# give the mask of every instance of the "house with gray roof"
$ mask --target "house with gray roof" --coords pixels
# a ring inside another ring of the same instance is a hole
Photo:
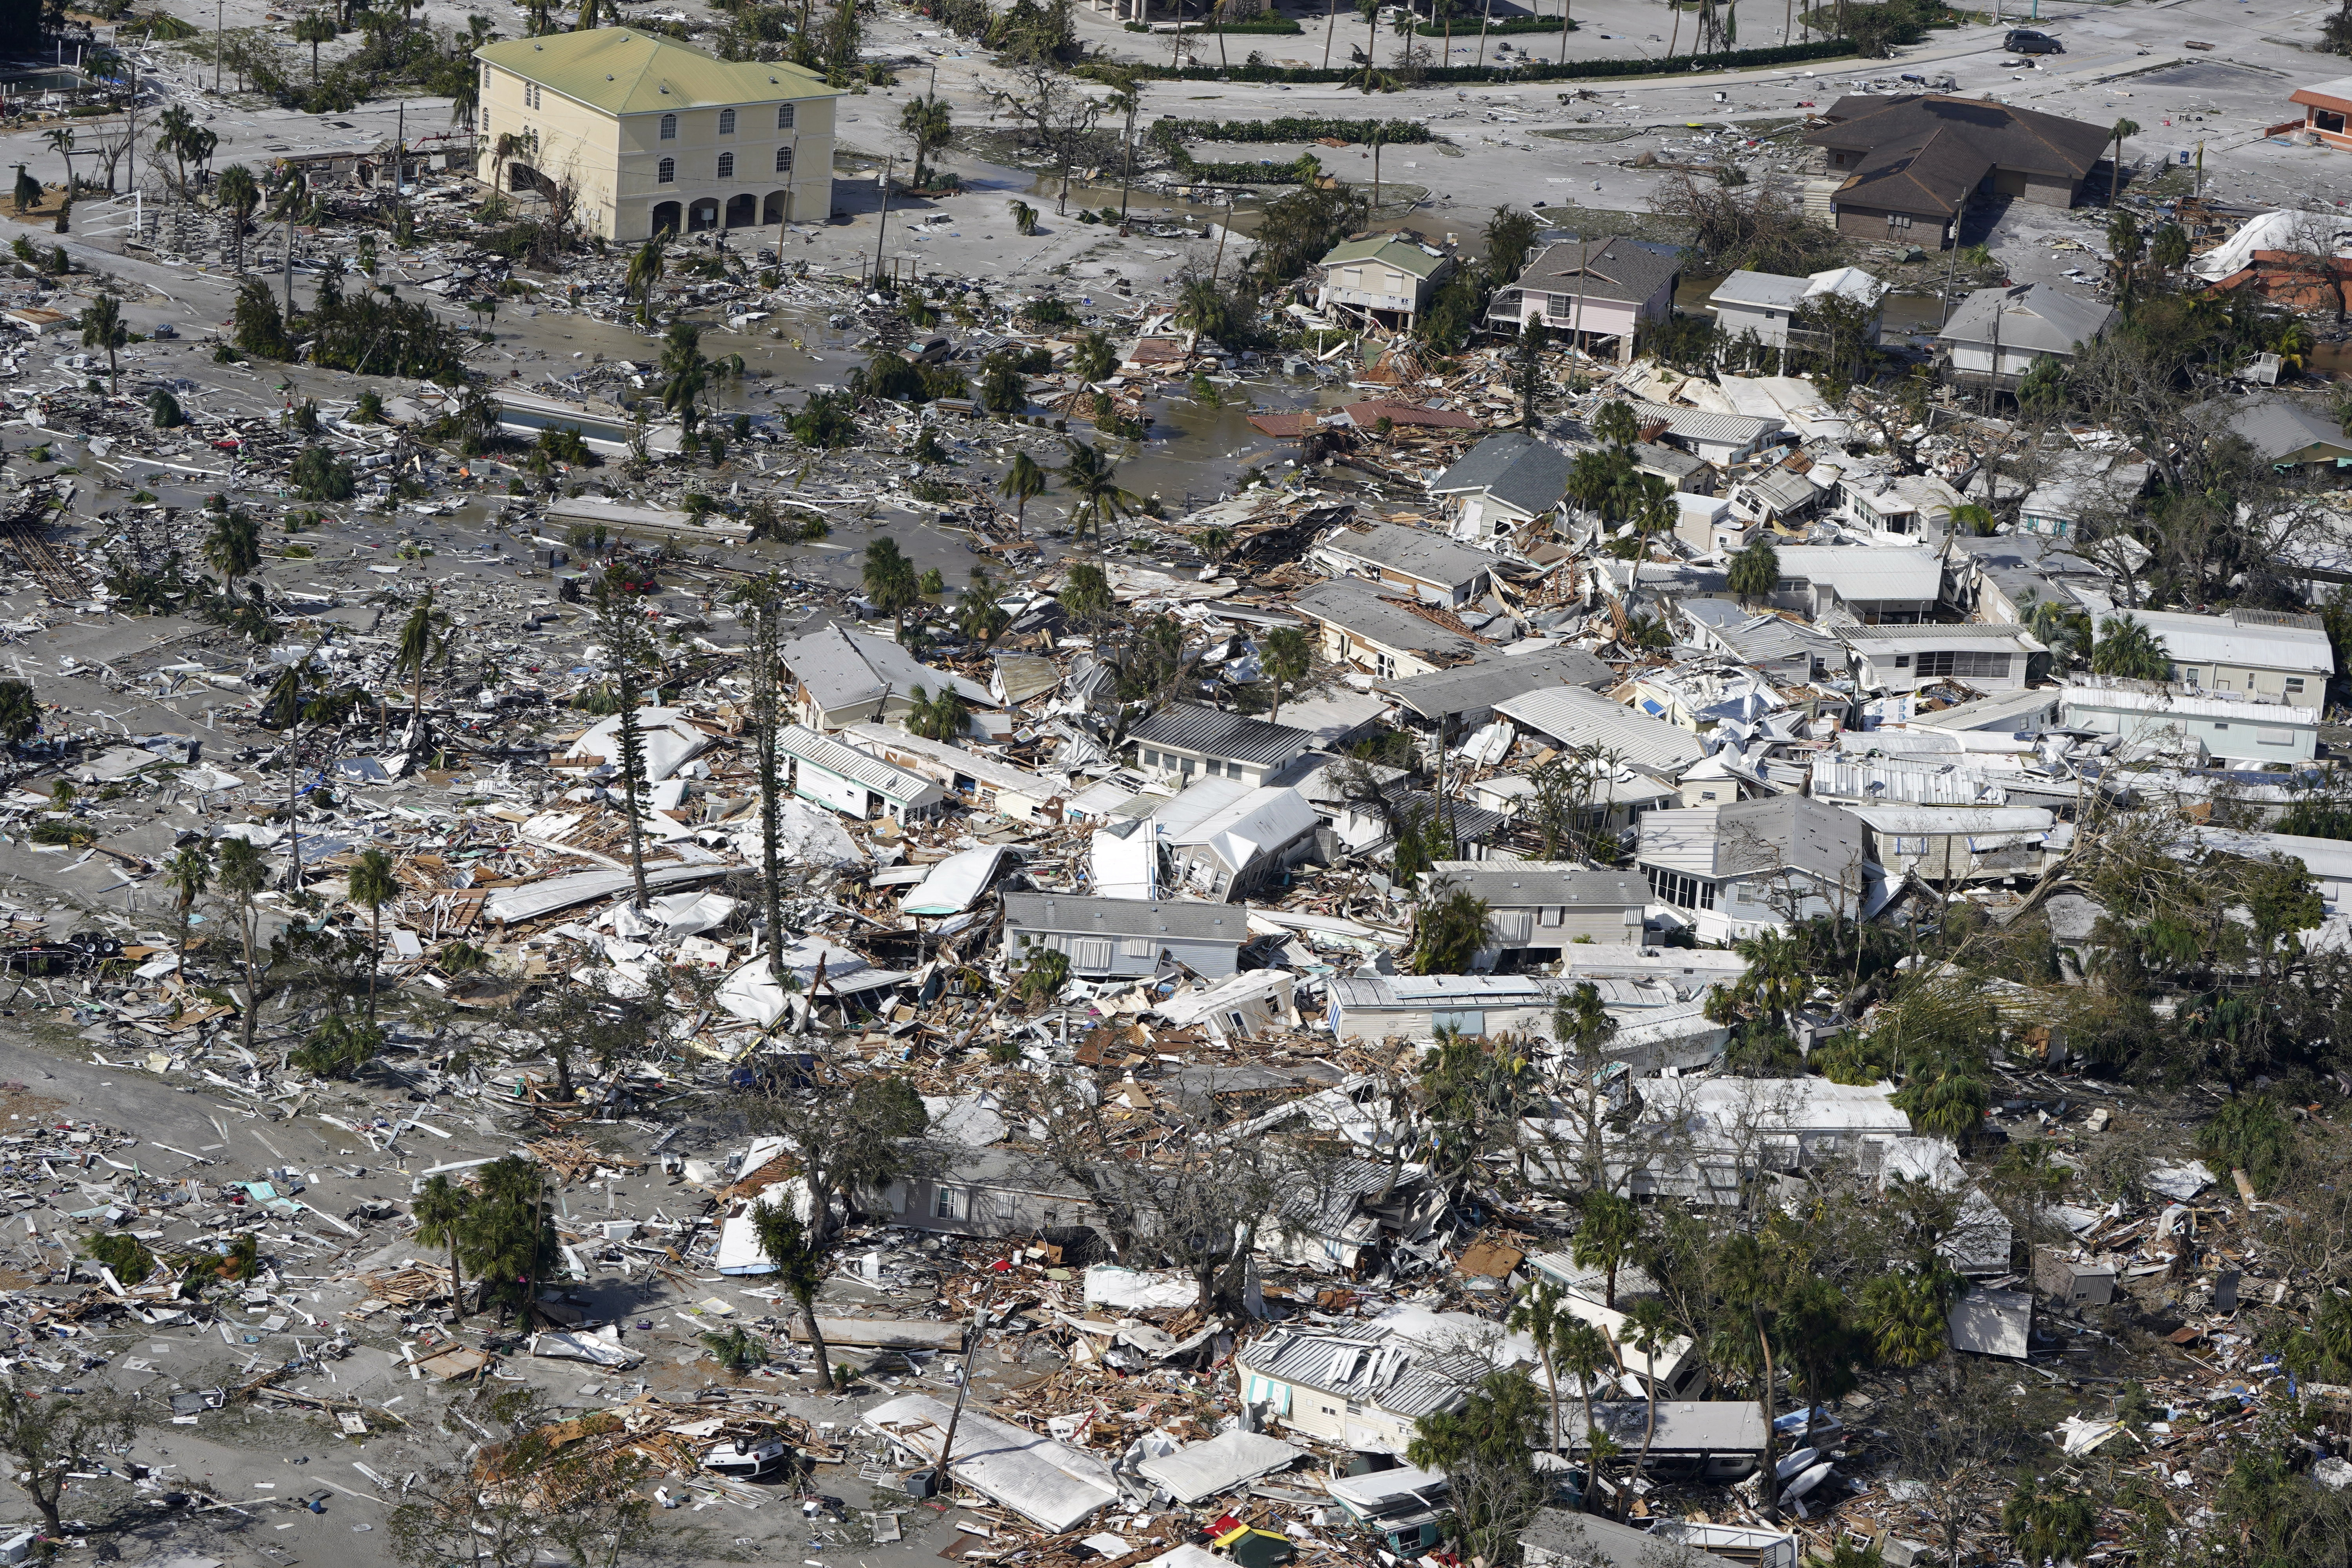
[[[1901,694],[1943,679],[1958,680],[1987,696],[2022,689],[2033,673],[2047,671],[2047,657],[2037,668],[2033,658],[2050,651],[2020,626],[1979,623],[1840,626],[1836,630],[1850,650],[1850,667],[1860,688]]]
[[[1686,637],[1696,647],[1727,655],[1783,685],[1801,685],[1812,681],[1828,669],[1845,663],[1845,649],[1834,637],[1777,615],[1759,615],[1731,600],[1700,597],[1683,600],[1675,606],[1684,618]]]
[[[901,720],[913,705],[918,689],[930,696],[949,688],[976,708],[995,708],[1000,704],[988,688],[960,676],[924,666],[891,637],[850,632],[830,622],[818,630],[782,645],[777,655],[800,686],[793,699],[793,716],[815,731],[835,731],[855,722]]]
[[[1634,399],[1629,403],[1646,440],[1666,444],[1688,452],[1722,469],[1745,460],[1782,436],[1788,427],[1784,419],[1763,416],[1721,413]]]
[[[1490,584],[1495,556],[1456,542],[1442,532],[1386,523],[1337,530],[1321,542],[1316,552],[1335,572],[1372,581],[1437,605],[1460,605],[1483,594]]]
[[[1782,546],[1776,551],[1780,578],[1769,601],[1775,607],[1797,610],[1818,623],[1835,606],[1865,624],[1908,623],[1925,619],[1934,610],[1943,590],[1943,568],[1937,552],[1921,547],[1843,546]]]
[[[1380,679],[1419,675],[1463,664],[1494,646],[1473,633],[1449,611],[1349,577],[1323,581],[1297,595],[1289,607],[1321,629],[1321,656],[1335,662],[1350,664]]]
[[[1518,654],[1489,653],[1465,665],[1421,675],[1377,681],[1373,690],[1394,704],[1399,718],[1408,728],[1433,732],[1442,725],[1456,737],[1486,721],[1496,703],[1524,693],[1554,686],[1576,686],[1598,692],[1614,685],[1618,678],[1612,667],[1584,648],[1563,646]]]
[[[1635,472],[1664,479],[1678,493],[1700,495],[1712,493],[1719,475],[1714,464],[1690,452],[1664,443],[1636,442],[1630,450]]]
[[[1233,1354],[1244,1401],[1279,1419],[1284,1426],[1362,1452],[1404,1454],[1422,1416],[1457,1409],[1477,1382],[1494,1368],[1488,1358],[1465,1350],[1431,1350],[1382,1327],[1296,1327],[1286,1325],[1255,1338]]]
[[[2273,392],[2236,398],[2213,400],[2191,410],[2191,417],[2213,438],[2231,435],[2244,439],[2260,456],[2279,468],[2308,467],[2333,475],[2340,462],[2352,461],[2352,438],[2347,438],[2338,421],[2328,413],[2286,395]]]
[[[1636,334],[1643,321],[1670,320],[1680,273],[1680,250],[1621,237],[1555,240],[1530,258],[1513,285],[1498,291],[1488,310],[1489,328],[1517,335],[1527,321],[1541,321],[1555,341],[1566,337],[1593,354],[1612,353],[1621,363],[1632,363]]]
[[[1804,795],[1779,795],[1754,800],[1647,813],[1641,819],[1635,861],[1649,883],[1653,898],[1692,926],[1703,942],[1727,943],[1829,913],[1851,920],[1862,914],[1871,885],[1862,825],[1850,812]]]
[[[1128,754],[1131,764],[1179,785],[1200,774],[1234,779],[1251,786],[1265,783],[1267,775],[1306,749],[1312,737],[1311,732],[1222,710],[1179,703],[1150,716],[1128,731]]]
[[[1430,483],[1430,493],[1454,509],[1454,538],[1475,542],[1504,536],[1556,508],[1564,497],[1571,461],[1567,454],[1523,431],[1507,431],[1486,437]]]
[[[1474,969],[1484,971],[1556,960],[1564,945],[1582,941],[1596,942],[1641,942],[1649,891],[1638,872],[1591,868],[1570,862],[1531,860],[1508,862],[1441,861],[1426,875],[1426,881],[1465,891],[1485,901],[1488,910],[1488,942],[1474,959]]]
[[[1774,467],[1753,474],[1734,484],[1728,499],[1732,513],[1749,521],[1781,527],[1790,527],[1813,515],[1825,493],[1804,475],[1785,468]]]
[[[871,753],[822,736],[804,725],[791,724],[778,731],[778,749],[789,770],[788,786],[797,795],[858,819],[867,820],[885,816],[902,820],[924,820],[939,814],[947,798],[946,791],[935,781],[892,763]]]
[[[1870,342],[1877,342],[1885,284],[1857,268],[1836,268],[1801,278],[1741,269],[1731,272],[1712,290],[1706,308],[1716,316],[1718,342],[1729,342],[1750,332],[1766,348],[1785,348],[1790,342],[1792,321],[1801,310],[1830,297],[1847,300],[1865,310]]]
[[[2073,293],[2048,282],[1973,290],[1953,313],[1937,338],[1937,353],[1947,363],[1949,380],[1958,385],[2012,391],[2035,362],[2047,357],[2062,364],[2071,363],[2083,345],[2099,339],[2119,312],[2093,298]]]
[[[1199,974],[1214,980],[1236,973],[1239,948],[1250,939],[1245,915],[1228,904],[1188,900],[1114,899],[1045,893],[1004,893],[1002,897],[1003,918],[1003,961],[1010,969],[1026,965],[1033,952],[1043,948],[1067,955],[1073,975],[1089,979],[1154,974],[1165,954]]]

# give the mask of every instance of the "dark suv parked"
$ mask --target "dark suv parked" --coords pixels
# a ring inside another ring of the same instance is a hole
[[[2030,55],[2065,53],[2063,42],[2053,36],[2030,28],[2018,28],[2008,31],[2003,47],[2009,52]]]

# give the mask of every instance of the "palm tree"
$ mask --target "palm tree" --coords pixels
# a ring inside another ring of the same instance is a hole
[[[434,608],[434,591],[428,585],[404,622],[395,644],[393,663],[394,673],[406,678],[412,685],[411,739],[422,735],[422,709],[425,669],[431,661],[447,650],[446,615]]]
[[[1091,527],[1099,550],[1104,525],[1139,509],[1141,499],[1116,483],[1118,464],[1097,446],[1072,442],[1066,443],[1068,458],[1057,471],[1076,504],[1072,513],[1073,533],[1083,536]]]
[[[640,711],[640,676],[653,658],[651,637],[636,598],[625,590],[623,569],[616,563],[610,565],[593,591],[593,601],[617,713],[618,775],[614,782],[620,795],[628,837],[634,909],[643,910],[649,896],[644,870],[642,800],[648,780]]]
[[[905,612],[920,601],[919,578],[894,539],[885,534],[869,542],[865,552],[861,582],[867,598],[880,613],[894,616],[894,636],[903,640]]]
[[[1796,1011],[1811,982],[1798,939],[1783,931],[1767,930],[1735,943],[1736,950],[1749,964],[1737,989],[1767,1016],[1785,1027]]]
[[[1509,1312],[1506,1325],[1508,1332],[1527,1332],[1533,1342],[1545,1373],[1549,1394],[1551,1447],[1556,1453],[1560,1446],[1560,1436],[1558,1352],[1565,1325],[1578,1321],[1558,1310],[1563,1292],[1548,1279],[1538,1277],[1530,1283]]]
[[[943,684],[935,695],[927,694],[923,686],[914,686],[909,694],[913,700],[905,721],[908,732],[938,742],[950,742],[963,735],[968,729],[970,709],[951,685]]]
[[[2117,615],[2101,623],[2089,662],[2093,673],[2106,676],[2156,681],[2168,679],[2172,665],[2164,641],[2144,623],[2128,615]]]
[[[632,255],[626,273],[625,285],[626,292],[637,300],[640,324],[648,327],[652,324],[652,307],[653,292],[664,275],[667,232],[656,232]]]
[[[1630,1304],[1624,1323],[1618,1329],[1617,1341],[1633,1349],[1654,1368],[1656,1356],[1676,1334],[1664,1301],[1655,1297],[1645,1297]],[[1645,1426],[1643,1440],[1633,1478],[1637,1484],[1643,1476],[1654,1437],[1657,1389],[1652,1384],[1644,1396]]]
[[[1777,1505],[1779,1492],[1773,1423],[1776,1396],[1774,1325],[1784,1284],[1778,1259],[1753,1234],[1735,1233],[1717,1247],[1712,1268],[1719,1299],[1739,1326],[1725,1337],[1738,1357],[1753,1356],[1753,1384],[1762,1419],[1764,1447],[1759,1472],[1759,1507],[1769,1510]]]
[[[1767,540],[1759,539],[1734,555],[1729,564],[1727,585],[1732,594],[1744,605],[1770,595],[1777,589],[1780,579],[1780,565],[1777,552]]]
[[[1220,341],[1231,326],[1231,306],[1213,275],[1192,274],[1182,279],[1175,317],[1178,324],[1190,328],[1201,336]]]
[[[699,349],[699,339],[702,329],[699,323],[681,320],[674,321],[667,335],[660,367],[664,379],[661,396],[664,406],[678,416],[688,439],[693,439],[699,416],[698,398],[708,384],[711,366]]]
[[[1596,1326],[1577,1319],[1557,1325],[1558,1339],[1553,1354],[1559,1367],[1576,1377],[1583,1426],[1591,1450],[1591,1474],[1596,1474],[1601,1457],[1591,1417],[1591,1390],[1601,1371],[1613,1365],[1616,1360],[1607,1337]],[[1599,1488],[1588,1482],[1584,1489],[1584,1503],[1588,1510]]]
[[[1098,329],[1087,331],[1080,336],[1073,353],[1071,366],[1081,381],[1089,384],[1108,379],[1117,370],[1118,355],[1107,331]]]
[[[245,512],[233,510],[222,515],[205,542],[201,551],[206,563],[223,574],[225,595],[234,595],[236,578],[257,568],[261,561],[258,523]]]
[[[945,147],[952,136],[952,125],[947,106],[933,95],[909,100],[902,108],[898,128],[913,146],[916,157],[912,185],[919,189],[925,185],[925,174],[929,155]]]
[[[234,269],[241,273],[244,268],[244,233],[246,226],[261,199],[260,190],[250,170],[241,163],[234,163],[222,169],[216,182],[215,201],[228,218],[228,238]]]
[[[313,9],[296,18],[291,29],[291,36],[298,44],[308,43],[311,51],[313,84],[317,84],[320,75],[320,48],[322,44],[334,41],[341,34],[335,20],[321,11]],[[478,72],[461,73],[471,79],[478,79]]]
[[[177,921],[176,971],[184,984],[186,954],[193,906],[210,888],[213,868],[209,855],[203,844],[191,844],[181,847],[164,866],[165,885],[173,894]]]
[[[382,908],[400,896],[401,891],[389,853],[379,847],[369,847],[358,856],[349,869],[348,892],[351,901],[371,910],[373,926],[367,1017],[373,1024],[377,1012],[376,998],[383,948],[381,930]]]
[[[1605,1274],[1604,1305],[1614,1311],[1618,1273],[1640,1238],[1640,1212],[1629,1199],[1601,1190],[1586,1194],[1580,1220],[1572,1243],[1572,1255],[1580,1267],[1601,1268]]]
[[[258,1018],[257,908],[255,900],[267,882],[267,864],[258,848],[245,838],[223,838],[218,841],[217,883],[237,920],[244,954],[245,991],[241,1024],[244,1049],[251,1054]]]
[[[314,714],[313,695],[321,678],[307,656],[283,668],[264,696],[264,711],[276,714],[281,721],[288,794],[288,845],[291,858],[289,888],[299,890],[302,886],[298,807],[302,770],[297,758],[296,742],[300,721]]]
[[[119,302],[112,295],[101,294],[80,313],[79,321],[82,344],[87,348],[103,348],[109,362],[110,395],[119,393],[118,351],[129,342],[128,329],[121,319]]]
[[[1025,537],[1025,507],[1031,500],[1047,491],[1049,488],[1046,473],[1026,452],[1016,454],[1012,465],[997,483],[996,489],[999,495],[1013,501],[1016,511],[1016,535]]]
[[[462,1321],[462,1289],[457,1244],[469,1217],[472,1206],[470,1191],[441,1173],[427,1178],[412,1205],[418,1241],[427,1246],[446,1246],[449,1256],[451,1305],[449,1322]]]
[[[43,138],[64,161],[68,171],[67,189],[69,195],[74,187],[71,162],[75,150],[76,132],[70,127],[57,127],[45,132]]]
[[[1193,542],[1213,569],[1220,569],[1232,552],[1235,542],[1231,530],[1212,524],[1193,536]]]
[[[1682,517],[1673,485],[1656,475],[1638,474],[1638,499],[1632,521],[1637,544],[1629,578],[1629,591],[1638,584],[1639,567],[1647,557],[1652,538],[1660,532],[1671,533]]]
[[[2138,133],[2142,128],[2136,122],[2127,118],[2120,118],[2114,122],[2110,132],[2110,138],[2116,149],[2111,163],[2110,207],[2115,205],[2119,187],[2122,144],[2128,136]]]
[[[1630,405],[1622,400],[1612,399],[1597,413],[1590,424],[1592,435],[1612,447],[1628,448],[1638,439],[1640,426],[1638,418]]]
[[[1295,686],[1307,675],[1311,661],[1311,646],[1305,632],[1297,626],[1272,629],[1261,642],[1261,669],[1271,688],[1272,699],[1268,718],[1270,722],[1277,722],[1285,686]]]

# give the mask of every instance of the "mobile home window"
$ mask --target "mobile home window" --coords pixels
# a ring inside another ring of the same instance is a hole
[[[2262,744],[2284,746],[2291,744],[2293,740],[2291,732],[2284,730],[2262,729],[2257,731],[2257,742]]]
[[[969,1194],[968,1190],[950,1187],[940,1187],[935,1192],[934,1218],[961,1220],[969,1217]]]
[[[1150,937],[1128,937],[1121,940],[1121,956],[1131,959],[1149,959],[1154,956],[1156,950],[1154,942]]]
[[[1685,909],[1713,910],[1716,906],[1716,887],[1712,882],[1651,866],[1645,870],[1654,896],[1661,902]]]
[[[1937,650],[1918,655],[1918,672],[1923,678],[1949,677],[1963,679],[2005,678],[2010,674],[2011,657],[2010,653],[1972,650]]]

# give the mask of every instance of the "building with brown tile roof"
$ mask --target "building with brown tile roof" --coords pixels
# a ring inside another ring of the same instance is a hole
[[[2096,125],[1988,100],[1927,93],[1895,97],[1853,95],[1838,100],[1823,115],[1829,123],[1806,134],[1807,142],[1827,149],[1830,174],[1845,177],[1831,200],[1840,233],[1941,249],[1956,241],[1958,216],[1979,191],[2061,207],[2072,205],[2102,160],[2108,132]]]

